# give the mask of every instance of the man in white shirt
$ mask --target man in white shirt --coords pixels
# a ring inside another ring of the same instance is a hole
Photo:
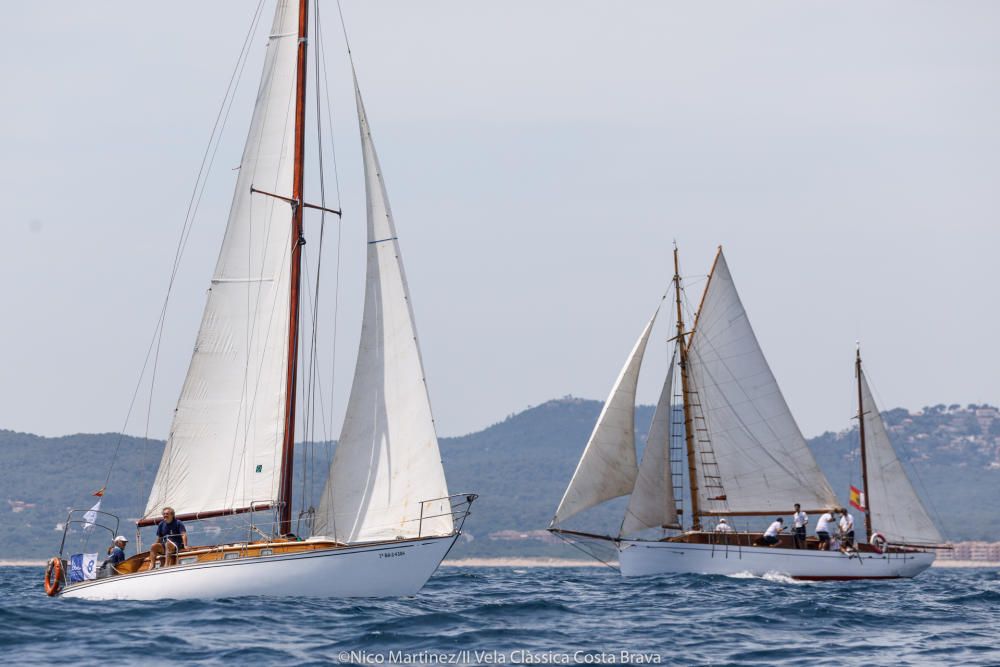
[[[770,525],[764,533],[762,539],[763,543],[768,546],[773,546],[779,542],[779,533],[784,530],[783,519],[779,517],[773,522]]]
[[[728,524],[727,519],[723,517],[719,521],[717,525],[714,530],[718,533],[730,533],[735,532],[731,525]]]
[[[831,533],[834,526],[836,526],[836,511],[823,513],[816,524],[816,535],[819,540],[818,549],[824,551],[829,549]]]
[[[841,546],[842,550],[853,547],[855,538],[854,524],[854,520],[851,514],[844,507],[840,511],[842,516],[839,522]]]
[[[794,506],[793,521],[793,533],[794,545],[796,549],[801,549],[806,547],[806,530],[808,522],[808,516],[801,508],[800,504],[796,503]]]

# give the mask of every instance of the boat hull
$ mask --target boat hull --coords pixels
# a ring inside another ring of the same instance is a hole
[[[623,576],[634,577],[668,573],[720,574],[729,575],[746,573],[757,576],[776,574],[802,580],[892,579],[914,577],[930,567],[935,557],[933,552],[915,551],[895,552],[882,554],[866,552],[852,556],[836,551],[700,544],[658,541],[624,540],[618,544],[620,569]]]
[[[417,594],[435,571],[458,537],[457,535],[324,549],[295,553],[182,565],[72,584],[61,592],[60,597],[99,600],[207,599],[243,596],[279,596],[340,598],[359,597],[397,597]]]

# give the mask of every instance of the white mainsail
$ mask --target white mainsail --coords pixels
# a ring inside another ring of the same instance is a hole
[[[863,371],[861,375],[862,410],[865,428],[868,492],[867,504],[870,509],[872,530],[883,534],[889,542],[905,544],[941,544],[944,540],[917,495],[894,449]]]
[[[355,86],[366,181],[368,246],[366,291],[360,347],[345,419],[313,529],[314,534],[331,536],[342,542],[360,542],[394,538],[449,534],[453,528],[447,487],[434,426],[396,231],[357,80]]]
[[[675,501],[670,458],[670,444],[673,434],[673,382],[676,353],[671,359],[667,375],[654,414],[646,444],[620,532],[621,536],[630,535],[651,528],[680,528]]]
[[[760,347],[737,292],[724,256],[720,248],[704,295],[687,352],[694,415],[704,415],[710,446],[717,464],[724,500],[719,500],[718,486],[705,484],[705,474],[715,474],[703,461],[712,461],[705,442],[697,442],[700,510],[708,512],[787,512],[794,502],[808,509],[821,509],[837,506],[837,498],[820,470],[785,401]]]
[[[173,506],[178,514],[236,509],[277,500],[280,473],[280,453],[285,424],[286,375],[289,319],[292,212],[289,204],[269,196],[251,195],[251,186],[286,196],[291,196],[294,158],[295,90],[298,2],[283,0],[277,4],[253,116],[241,163],[224,239],[210,287],[201,325],[162,459],[143,517],[155,516],[165,504]]]
[[[608,500],[631,493],[636,480],[637,470],[634,426],[636,389],[641,365],[652,327],[658,313],[657,309],[634,346],[608,397],[572,478],[550,524],[554,526],[582,511]]]

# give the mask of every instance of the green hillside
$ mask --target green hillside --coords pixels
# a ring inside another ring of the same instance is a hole
[[[544,532],[578,459],[602,404],[598,402],[567,397],[524,410],[478,433],[441,440],[442,455],[452,492],[472,491],[481,494],[454,556],[573,555],[577,553]],[[887,425],[919,491],[948,539],[998,539],[1000,518],[991,508],[1000,498],[1000,416],[990,406],[939,406],[912,413],[899,408],[885,413]],[[113,434],[73,435],[55,439],[0,430],[0,484],[6,505],[0,507],[0,558],[44,558],[57,549],[60,536],[55,527],[64,520],[68,507],[87,508],[96,500],[90,494],[102,486],[119,437]],[[132,519],[141,511],[162,451],[162,441],[123,437],[102,509]],[[810,441],[819,463],[842,498],[851,482],[857,482],[857,433],[826,433]],[[295,492],[301,497],[302,471],[308,469],[306,495],[313,498],[319,493],[332,445],[299,446]],[[610,529],[620,520],[622,500],[586,515],[587,526]],[[637,409],[637,431],[641,443],[653,414],[651,406]],[[134,530],[123,523],[122,531],[130,536]]]

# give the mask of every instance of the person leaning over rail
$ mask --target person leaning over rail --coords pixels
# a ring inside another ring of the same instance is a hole
[[[100,565],[98,578],[118,575],[117,566],[126,560],[125,549],[127,547],[128,539],[121,535],[115,537],[112,545],[108,550],[108,558]]]
[[[155,567],[156,561],[160,555],[164,555],[164,566],[176,565],[177,553],[188,547],[188,540],[185,525],[177,519],[172,507],[164,507],[162,514],[163,519],[157,524],[157,542],[151,545],[149,555],[150,568]]]
[[[832,528],[836,525],[836,511],[830,511],[821,515],[816,524],[816,533],[819,543],[817,548],[822,551],[829,550],[830,545]]]
[[[778,544],[780,540],[779,534],[784,530],[783,518],[778,517],[770,525],[764,533],[761,539],[762,543],[769,547]]]

